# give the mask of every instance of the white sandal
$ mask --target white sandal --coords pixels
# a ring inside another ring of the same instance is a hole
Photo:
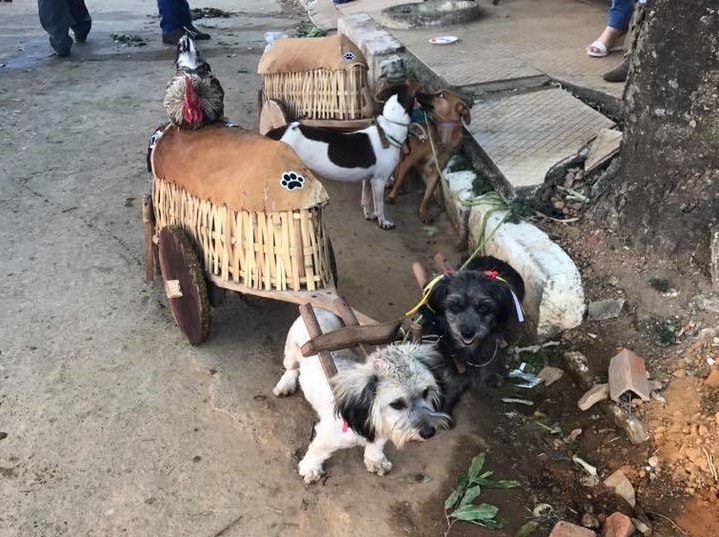
[[[614,52],[623,51],[623,43],[615,46],[608,50],[606,46],[601,40],[596,40],[588,46],[586,50],[587,54],[592,57],[606,57],[609,53]]]

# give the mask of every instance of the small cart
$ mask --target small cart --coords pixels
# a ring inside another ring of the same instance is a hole
[[[368,126],[374,115],[374,101],[368,86],[367,63],[360,49],[343,34],[319,38],[279,38],[261,58],[258,67],[258,72],[263,78],[263,87],[258,97],[259,131],[262,135],[270,130],[296,120],[304,124],[341,129],[360,129]]]
[[[210,327],[210,307],[207,283],[228,290],[301,304],[308,303],[341,314],[336,287],[336,270],[331,243],[325,229],[323,210],[329,199],[325,188],[287,145],[236,127],[223,125],[190,130],[169,126],[157,131],[152,140],[149,159],[152,173],[152,195],[146,197],[143,210],[144,230],[144,254],[146,278],[151,281],[159,267],[169,308],[180,329],[193,345],[201,344],[208,336]],[[366,324],[374,321],[358,313],[359,323]]]

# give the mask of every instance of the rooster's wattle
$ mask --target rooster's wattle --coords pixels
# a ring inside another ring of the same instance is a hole
[[[175,62],[176,74],[168,83],[163,103],[171,122],[177,126],[193,129],[212,124],[223,119],[224,113],[224,92],[220,83],[213,75],[209,64],[202,58],[189,34],[180,38],[177,47],[177,57]]]

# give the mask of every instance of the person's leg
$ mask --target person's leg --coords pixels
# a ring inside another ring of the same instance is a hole
[[[633,10],[634,0],[612,0],[610,8],[608,12],[607,21],[607,26],[624,32],[628,29]]]
[[[624,82],[628,74],[629,66],[631,60],[631,56],[636,44],[637,36],[643,22],[645,13],[645,4],[641,3],[636,4],[632,17],[629,32],[629,40],[624,57],[621,63],[603,75],[604,80],[610,82]]]
[[[69,28],[74,22],[70,13],[68,6],[64,0],[38,0],[38,13],[41,25],[49,35],[49,40],[52,47],[60,57],[68,56],[73,42],[69,35]]]
[[[75,36],[75,41],[79,43],[84,43],[86,40],[91,28],[91,24],[92,20],[85,4],[84,0],[67,0],[70,13],[75,23],[71,27]]]
[[[628,28],[633,8],[634,0],[612,0],[607,19],[607,25],[597,40],[590,45],[587,50],[590,56],[606,56],[615,46],[626,32]]]
[[[187,29],[190,31],[193,38],[203,40],[210,39],[209,34],[203,33],[196,29],[192,23],[190,7],[187,0],[157,0],[157,3],[160,16],[160,25],[164,43],[169,44],[176,44]]]

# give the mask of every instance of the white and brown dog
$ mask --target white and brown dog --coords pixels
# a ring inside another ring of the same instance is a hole
[[[407,138],[410,121],[410,115],[414,105],[414,88],[408,85],[392,87],[380,115],[376,119],[376,124],[361,130],[350,132],[307,126],[295,122],[269,131],[266,136],[285,142],[293,148],[308,168],[322,177],[332,180],[348,182],[363,182],[361,204],[366,220],[377,220],[381,229],[393,229],[396,225],[386,218],[384,212],[384,193],[387,182],[399,162],[401,149]],[[375,210],[370,210],[370,191]]]
[[[391,345],[380,348],[368,356],[366,362],[358,363],[358,356],[349,350],[335,351],[333,355],[338,372],[328,383],[318,356],[303,357],[300,349],[310,338],[304,322],[300,316],[289,330],[285,346],[284,363],[285,371],[273,391],[278,396],[295,393],[298,381],[308,402],[313,406],[320,419],[315,428],[315,435],[297,469],[307,484],[317,481],[323,473],[323,463],[337,450],[364,445],[364,462],[368,471],[382,476],[393,467],[383,451],[388,440],[398,448],[410,441],[422,441],[433,437],[439,429],[447,429],[451,424],[451,417],[437,410],[441,405],[441,394],[432,369],[442,364],[442,358],[432,346],[412,344]],[[325,333],[343,326],[341,321],[332,313],[316,308],[315,313],[322,329]]]

